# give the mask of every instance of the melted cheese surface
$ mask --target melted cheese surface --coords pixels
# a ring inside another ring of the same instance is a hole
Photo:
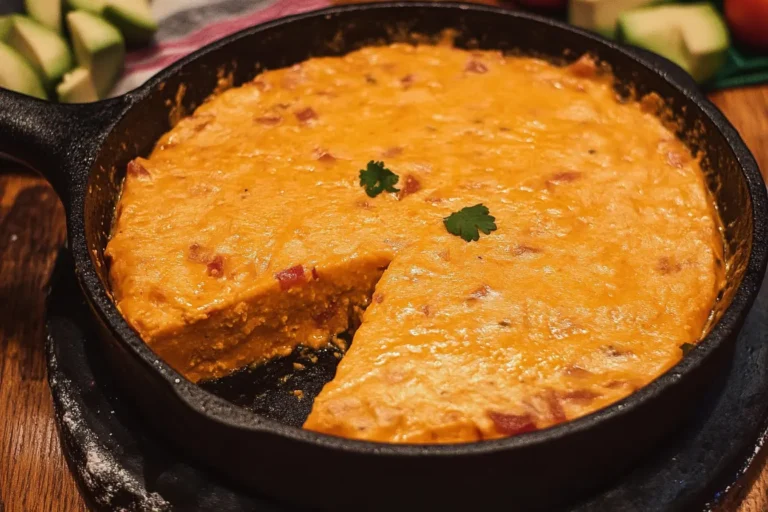
[[[436,46],[396,45],[366,48],[340,58],[316,58],[290,68],[264,72],[252,82],[214,97],[162,138],[150,157],[130,163],[108,252],[114,295],[123,315],[155,352],[193,381],[215,377],[287,352],[300,343],[318,348],[363,319],[333,381],[318,395],[305,428],[340,436],[388,442],[462,442],[513,435],[579,417],[622,398],[660,375],[681,359],[681,344],[699,340],[724,278],[722,246],[718,221],[698,162],[661,122],[637,103],[618,103],[609,77],[596,77],[588,59],[561,69],[541,60]],[[454,211],[480,203],[489,207],[499,229],[471,244],[447,232],[442,219]],[[400,193],[368,197],[358,180],[368,161],[379,160],[399,176]]]

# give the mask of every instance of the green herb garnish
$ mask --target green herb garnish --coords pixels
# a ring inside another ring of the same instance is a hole
[[[496,231],[495,217],[491,216],[487,207],[481,204],[470,207],[467,207],[444,218],[444,223],[448,232],[454,235],[459,236],[467,242],[479,240],[479,231],[487,235],[492,231]]]
[[[370,161],[365,170],[360,170],[360,186],[365,187],[366,194],[370,197],[375,197],[384,191],[395,193],[400,191],[393,186],[399,181],[399,176],[394,173],[385,167],[383,162]]]
[[[688,342],[681,344],[679,348],[680,348],[683,354],[683,356],[687,355],[694,347],[695,349],[695,344],[687,343]]]

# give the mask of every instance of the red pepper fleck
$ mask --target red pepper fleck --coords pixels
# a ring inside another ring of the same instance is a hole
[[[427,317],[430,317],[432,312],[430,306],[426,304],[419,307],[418,310],[422,313]]]
[[[582,405],[588,405],[601,395],[600,394],[589,390],[581,389],[583,390],[577,390],[566,392],[561,394],[561,397],[566,400]]]
[[[574,75],[579,77],[588,78],[594,77],[597,71],[597,65],[594,59],[588,55],[584,55],[568,66],[567,69]]]
[[[602,352],[606,355],[610,357],[623,357],[635,355],[632,351],[627,349],[619,348],[613,345],[609,345],[601,347]]]
[[[337,160],[329,151],[322,149],[316,149],[314,153],[316,159],[321,162],[326,163],[332,163]]]
[[[216,277],[223,277],[223,271],[224,261],[222,255],[216,255],[207,265],[207,272],[209,276]]]
[[[520,256],[524,254],[534,254],[543,252],[538,248],[525,245],[519,245],[512,249],[511,248],[511,253],[515,256]]]
[[[407,89],[408,88],[415,82],[415,78],[413,74],[408,74],[401,78],[400,81],[402,86]]]
[[[282,121],[282,117],[278,115],[264,115],[266,116],[255,117],[255,121],[259,124],[267,126],[273,126],[278,124]]]
[[[546,402],[549,409],[550,414],[554,422],[559,423],[566,421],[566,416],[558,397],[556,393],[552,390],[548,390],[544,392],[542,397]]]
[[[567,367],[564,371],[565,374],[572,377],[581,378],[585,378],[594,374],[590,371],[575,365],[572,365]]]
[[[406,176],[403,186],[400,190],[398,194],[398,199],[402,199],[407,196],[417,192],[421,189],[421,185],[417,178],[410,174]]]
[[[672,264],[672,263],[669,257],[663,257],[659,259],[656,269],[659,272],[664,275],[668,275],[674,273],[680,272],[682,270],[682,266],[680,263]]]
[[[134,160],[127,163],[127,174],[131,176],[137,177],[138,179],[143,180],[152,176],[147,169],[143,165]]]
[[[334,317],[338,311],[338,307],[335,301],[331,301],[324,310],[317,314],[313,316],[313,319],[318,326],[322,326]]]
[[[271,89],[271,85],[259,79],[255,79],[251,82],[253,86],[254,86],[261,91],[266,91],[270,89]]]
[[[195,262],[202,263],[207,263],[209,258],[205,251],[201,247],[198,243],[192,243],[189,248],[188,255],[188,259]]]
[[[683,155],[679,152],[675,151],[667,151],[667,163],[671,166],[679,169],[683,167],[684,163],[689,159]]]
[[[483,63],[477,60],[471,59],[467,64],[464,70],[468,72],[482,74],[487,72],[488,70],[487,66]]]
[[[279,282],[281,290],[285,291],[293,287],[305,284],[306,282],[304,269],[302,265],[296,265],[296,266],[286,269],[275,274],[275,277]]]
[[[194,115],[190,118],[188,118],[189,123],[192,124],[192,130],[196,132],[200,132],[214,120],[215,116],[211,114],[198,114],[200,113]]]
[[[383,302],[384,300],[384,294],[378,293],[374,293],[372,299],[374,303],[378,303],[379,304]]]
[[[528,414],[521,415],[501,413],[493,411],[488,411],[487,414],[493,423],[497,431],[502,434],[508,436],[512,436],[532,431],[537,430],[537,427],[532,416]]]
[[[605,384],[605,387],[612,389],[625,389],[636,390],[640,388],[637,385],[631,382],[624,380],[614,380]]]
[[[492,289],[487,285],[482,285],[470,293],[470,300],[474,299],[475,300],[482,298],[487,296]]]
[[[298,120],[303,123],[313,119],[317,119],[317,113],[310,107],[305,108],[299,111],[295,112],[295,115]]]
[[[581,177],[581,173],[574,171],[563,171],[554,174],[549,178],[548,183],[552,183],[556,184],[573,182]]]
[[[382,158],[387,158],[399,156],[403,152],[403,148],[398,146],[397,146],[386,149],[381,154]]]

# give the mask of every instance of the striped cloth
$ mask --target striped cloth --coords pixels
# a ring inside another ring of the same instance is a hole
[[[212,2],[208,0],[153,0],[152,5],[153,14],[159,23],[159,29],[152,47],[137,49],[127,55],[125,73],[111,94],[117,95],[137,87],[154,74],[178,59],[199,48],[218,39],[253,25],[276,18],[338,4],[349,3],[351,0],[220,0]],[[768,82],[768,55],[757,55],[746,52],[736,46],[729,48],[728,60],[714,80],[703,87],[708,90],[750,85]],[[468,0],[478,3],[515,7],[515,2],[507,0]],[[713,0],[718,7],[722,1]]]
[[[153,0],[152,11],[159,24],[159,28],[152,46],[135,50],[127,55],[124,74],[111,93],[118,95],[140,86],[150,77],[175,61],[203,46],[245,28],[276,18],[325,7],[332,3],[327,0],[221,0],[215,3],[208,0]]]

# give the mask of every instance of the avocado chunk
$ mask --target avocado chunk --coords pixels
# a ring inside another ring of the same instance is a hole
[[[19,53],[9,46],[0,42],[0,87],[46,100],[47,96],[37,72],[33,68]]]
[[[6,40],[11,29],[12,24],[10,16],[0,16],[0,43]]]
[[[72,55],[66,42],[59,34],[27,17],[19,15],[12,15],[12,27],[7,42],[12,47],[29,62],[42,78],[44,87],[50,91],[59,82],[64,73],[71,69],[73,62]]]
[[[69,10],[81,10],[89,12],[96,14],[101,15],[103,11],[105,3],[104,0],[66,0],[66,5]]]
[[[25,10],[30,17],[42,25],[60,34],[62,33],[62,0],[25,0]]]
[[[569,22],[573,25],[593,31],[610,38],[614,37],[618,18],[623,12],[645,6],[660,3],[660,0],[569,0]]]
[[[65,75],[63,81],[57,86],[56,91],[59,101],[63,103],[83,103],[97,101],[99,97],[90,72],[87,68],[78,67]]]
[[[618,24],[618,33],[621,40],[657,53],[671,60],[689,73],[697,82],[702,83],[712,78],[724,63],[729,45],[729,36],[725,22],[713,6],[706,3],[683,5],[665,5],[640,9],[627,12],[620,16]]]
[[[74,11],[67,14],[66,19],[72,38],[76,59],[79,66],[88,69],[99,98],[105,97],[112,88],[119,77],[124,64],[125,46],[121,33],[112,25],[97,15],[84,11]]]
[[[127,42],[131,44],[140,44],[145,43],[151,40],[158,27],[152,15],[149,5],[146,0],[106,0],[103,12],[103,16],[110,22],[117,26],[124,36]]]

